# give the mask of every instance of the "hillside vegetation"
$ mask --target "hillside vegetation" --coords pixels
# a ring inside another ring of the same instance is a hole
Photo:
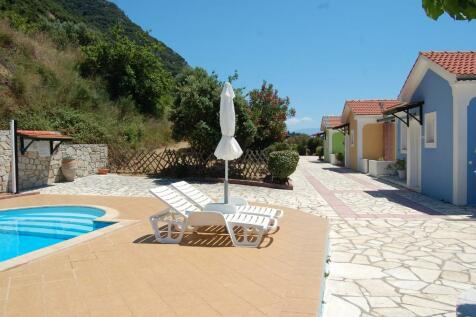
[[[106,143],[130,147],[154,147],[171,142],[170,124],[166,117],[173,99],[174,76],[183,69],[188,67],[184,59],[161,42],[151,37],[138,26],[130,21],[116,5],[104,0],[0,0],[0,93],[0,129],[8,128],[8,119],[17,118],[22,129],[60,130],[74,137],[75,142]]]
[[[79,47],[70,47],[59,50],[47,34],[37,33],[32,37],[11,28],[7,21],[1,21],[0,29],[0,129],[8,128],[8,118],[17,118],[22,129],[60,130],[74,137],[75,142],[98,143],[103,142],[133,146],[153,146],[167,143],[170,139],[170,124],[166,119],[141,113],[137,104],[131,96],[112,98],[103,79],[99,78],[83,78],[78,70],[78,66],[84,58]]]
[[[107,143],[111,145],[130,148],[156,147],[176,141],[185,141],[196,149],[211,153],[221,137],[218,116],[220,105],[220,95],[223,84],[215,73],[208,73],[205,69],[189,67],[182,57],[129,20],[117,6],[105,0],[0,0],[0,129],[6,129],[10,118],[18,118],[21,129],[58,130],[70,135],[79,143]],[[260,88],[251,89],[247,95],[240,87],[235,87],[235,106],[237,113],[236,135],[243,148],[264,148],[276,142],[282,142],[287,136],[285,120],[295,114],[288,97],[281,98],[273,85],[264,81]],[[228,78],[231,82],[239,77],[236,73]]]
[[[0,15],[8,19],[12,24],[12,26],[21,31],[31,33],[39,31],[46,31],[56,37],[62,36],[60,33],[68,33],[68,29],[77,28],[87,28],[91,32],[109,35],[114,26],[119,25],[123,28],[124,32],[129,38],[138,43],[154,44],[157,48],[155,52],[168,71],[175,75],[179,73],[187,64],[185,60],[178,54],[168,47],[162,42],[152,37],[129,19],[120,8],[118,8],[115,4],[105,0],[0,0]],[[70,38],[71,43],[75,40]]]

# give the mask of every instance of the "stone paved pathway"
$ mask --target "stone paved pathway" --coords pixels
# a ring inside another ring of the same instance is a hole
[[[473,216],[476,212],[474,208],[462,208],[443,203],[413,192],[406,191],[359,173],[316,161],[316,157],[302,157],[298,169],[292,177],[296,188],[292,191],[286,191],[237,185],[230,185],[233,195],[240,196],[252,201],[276,205],[283,205],[314,214],[328,217],[331,224],[330,241],[330,275],[327,282],[324,315],[329,317],[378,316],[438,316],[443,317],[455,316],[455,305],[458,294],[476,284],[476,223]],[[85,177],[72,183],[60,184],[42,189],[41,193],[84,194],[128,196],[148,196],[148,189],[159,184],[166,184],[172,181],[139,177],[109,175]],[[196,184],[216,199],[222,194],[222,184]]]

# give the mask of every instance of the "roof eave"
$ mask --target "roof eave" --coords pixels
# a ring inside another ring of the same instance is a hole
[[[476,74],[470,74],[468,75],[457,75],[456,78],[457,81],[471,81],[476,80]]]

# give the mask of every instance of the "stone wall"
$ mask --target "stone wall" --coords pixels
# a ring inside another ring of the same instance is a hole
[[[22,190],[43,186],[62,181],[61,164],[63,158],[67,157],[71,157],[75,159],[77,164],[76,177],[82,177],[97,173],[98,168],[107,167],[107,145],[91,144],[61,144],[57,151],[53,155],[49,155],[49,142],[43,141],[41,142],[34,142],[24,155],[19,154],[18,166],[19,174],[19,189]],[[10,159],[11,153],[9,131],[0,131],[0,192],[5,192],[9,188],[10,178]]]
[[[10,162],[11,158],[10,143],[9,131],[0,131],[0,192],[6,192],[9,186]]]

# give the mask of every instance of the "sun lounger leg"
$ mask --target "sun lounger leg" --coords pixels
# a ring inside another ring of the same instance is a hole
[[[159,243],[170,244],[175,244],[180,243],[183,237],[184,232],[187,227],[187,223],[183,221],[176,219],[173,214],[172,215],[170,212],[152,215],[149,219],[151,225],[156,239]],[[159,226],[159,222],[165,223],[166,227],[166,230],[161,229]],[[174,230],[176,229],[180,230],[177,232]],[[173,236],[176,235],[176,237]]]
[[[234,246],[239,247],[258,247],[262,240],[265,229],[260,226],[239,224],[227,223],[227,228]],[[234,230],[234,227],[242,227],[244,235],[243,241],[239,241],[237,236]],[[249,240],[254,237],[253,235],[249,236],[250,231],[255,231],[256,233],[255,238],[257,239],[254,241]]]

